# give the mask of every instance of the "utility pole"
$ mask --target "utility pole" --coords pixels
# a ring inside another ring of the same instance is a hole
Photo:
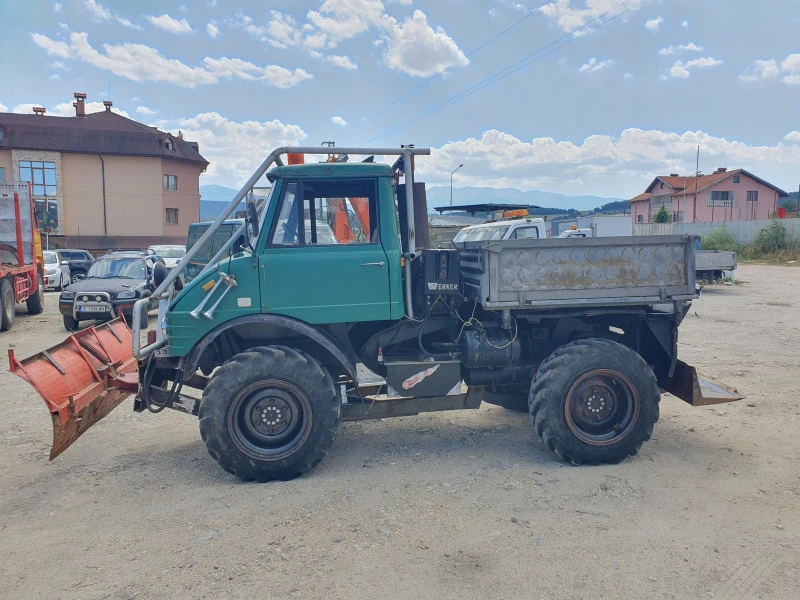
[[[454,169],[451,173],[450,184],[450,207],[454,206],[453,205],[453,174],[465,165],[461,164],[459,166]]]

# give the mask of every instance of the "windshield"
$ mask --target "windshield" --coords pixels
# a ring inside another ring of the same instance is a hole
[[[114,278],[137,279],[146,279],[146,272],[145,261],[141,258],[134,257],[118,258],[104,257],[96,260],[91,266],[86,277],[104,279]]]
[[[462,230],[455,236],[454,241],[477,241],[498,240],[503,238],[510,227],[507,225],[497,225],[499,226],[468,228]]]
[[[58,262],[58,258],[56,253],[54,252],[46,252],[48,251],[44,252],[44,263],[49,265],[50,264],[57,264]]]
[[[164,258],[182,258],[186,253],[186,249],[181,247],[177,248],[153,247],[152,250],[152,254],[158,255]]]

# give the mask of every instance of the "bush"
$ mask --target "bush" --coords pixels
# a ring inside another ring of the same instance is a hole
[[[654,223],[671,223],[672,219],[670,213],[666,209],[663,204],[654,216]]]
[[[753,245],[756,251],[763,253],[786,249],[788,246],[788,237],[787,232],[783,224],[776,220],[772,222],[769,226],[762,229],[757,232],[754,239]]]
[[[732,251],[736,252],[740,251],[740,246],[736,242],[730,232],[724,228],[712,229],[707,235],[702,236],[701,243],[703,250],[715,250]]]

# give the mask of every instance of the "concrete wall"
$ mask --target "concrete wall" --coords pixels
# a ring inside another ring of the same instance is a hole
[[[200,206],[199,177],[202,170],[201,166],[186,162],[172,159],[160,159],[161,181],[160,185],[161,191],[160,222],[163,226],[163,235],[170,237],[180,237],[185,241],[188,235],[188,229],[189,223],[200,221]],[[177,190],[163,190],[163,174],[177,176]],[[167,208],[178,208],[179,225],[166,224],[166,212]]]
[[[752,243],[758,231],[770,225],[774,220],[767,219],[752,221],[735,221],[724,223],[712,223],[654,224],[634,225],[634,235],[654,235],[685,234],[704,236],[715,229],[724,228],[728,230],[736,242],[740,244],[748,244]],[[784,219],[780,221],[790,234],[800,235],[800,219]]]
[[[71,154],[64,153],[62,157],[62,175],[64,199],[64,210],[60,216],[63,226],[63,234],[70,236],[102,236],[104,232],[103,227],[101,165],[98,157],[93,155]]]
[[[0,149],[0,168],[5,168],[5,180],[9,181],[13,181],[12,155],[11,150],[4,149]],[[0,181],[4,180],[1,176]]]
[[[161,160],[157,158],[108,156],[104,156],[105,166],[108,236],[156,236],[163,235],[162,221],[159,217],[161,210],[162,179],[161,174]]]

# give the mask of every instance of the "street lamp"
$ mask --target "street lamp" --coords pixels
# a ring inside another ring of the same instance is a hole
[[[461,164],[459,166],[454,169],[451,173],[450,190],[450,207],[454,206],[453,205],[453,174],[465,165]]]

